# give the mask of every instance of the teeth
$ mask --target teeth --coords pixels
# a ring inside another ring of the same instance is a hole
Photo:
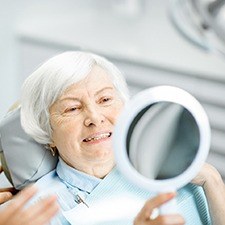
[[[103,139],[111,136],[111,135],[110,131],[109,133],[104,133],[97,136],[92,137],[84,139],[85,142],[93,141]]]

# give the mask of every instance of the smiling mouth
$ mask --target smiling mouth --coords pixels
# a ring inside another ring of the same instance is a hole
[[[113,132],[106,132],[108,133],[103,133],[95,136],[89,137],[84,139],[83,142],[87,142],[96,141],[103,139],[105,139],[111,137],[112,133]]]

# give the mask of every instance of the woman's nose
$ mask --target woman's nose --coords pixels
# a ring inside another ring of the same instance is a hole
[[[88,127],[89,126],[94,125],[98,125],[104,122],[105,118],[101,112],[100,110],[95,107],[91,107],[93,108],[89,108],[86,112],[86,116],[84,121],[84,125]]]

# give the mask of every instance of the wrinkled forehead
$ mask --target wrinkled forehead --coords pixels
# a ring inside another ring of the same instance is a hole
[[[101,88],[106,85],[107,86],[113,86],[113,80],[109,73],[98,65],[95,65],[91,70],[85,77],[78,81],[71,84],[67,87],[63,93],[64,94],[72,90],[81,89],[85,88],[86,89],[91,89],[89,90]]]
[[[76,97],[81,98],[83,94],[87,93],[92,95],[96,95],[100,92],[106,90],[114,91],[116,90],[114,86],[112,78],[107,71],[102,68],[101,67],[96,65],[91,70],[87,75],[87,76],[80,80],[69,85],[68,86],[57,99],[56,101],[60,100],[66,97]]]

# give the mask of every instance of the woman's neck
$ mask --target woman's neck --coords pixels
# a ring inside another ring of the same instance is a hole
[[[98,178],[102,178],[101,179],[105,177],[106,175],[110,173],[110,172],[113,168],[114,167],[114,163],[112,164],[107,164],[107,166],[94,166],[85,168],[82,170],[81,171],[88,174],[92,176],[94,176]]]

